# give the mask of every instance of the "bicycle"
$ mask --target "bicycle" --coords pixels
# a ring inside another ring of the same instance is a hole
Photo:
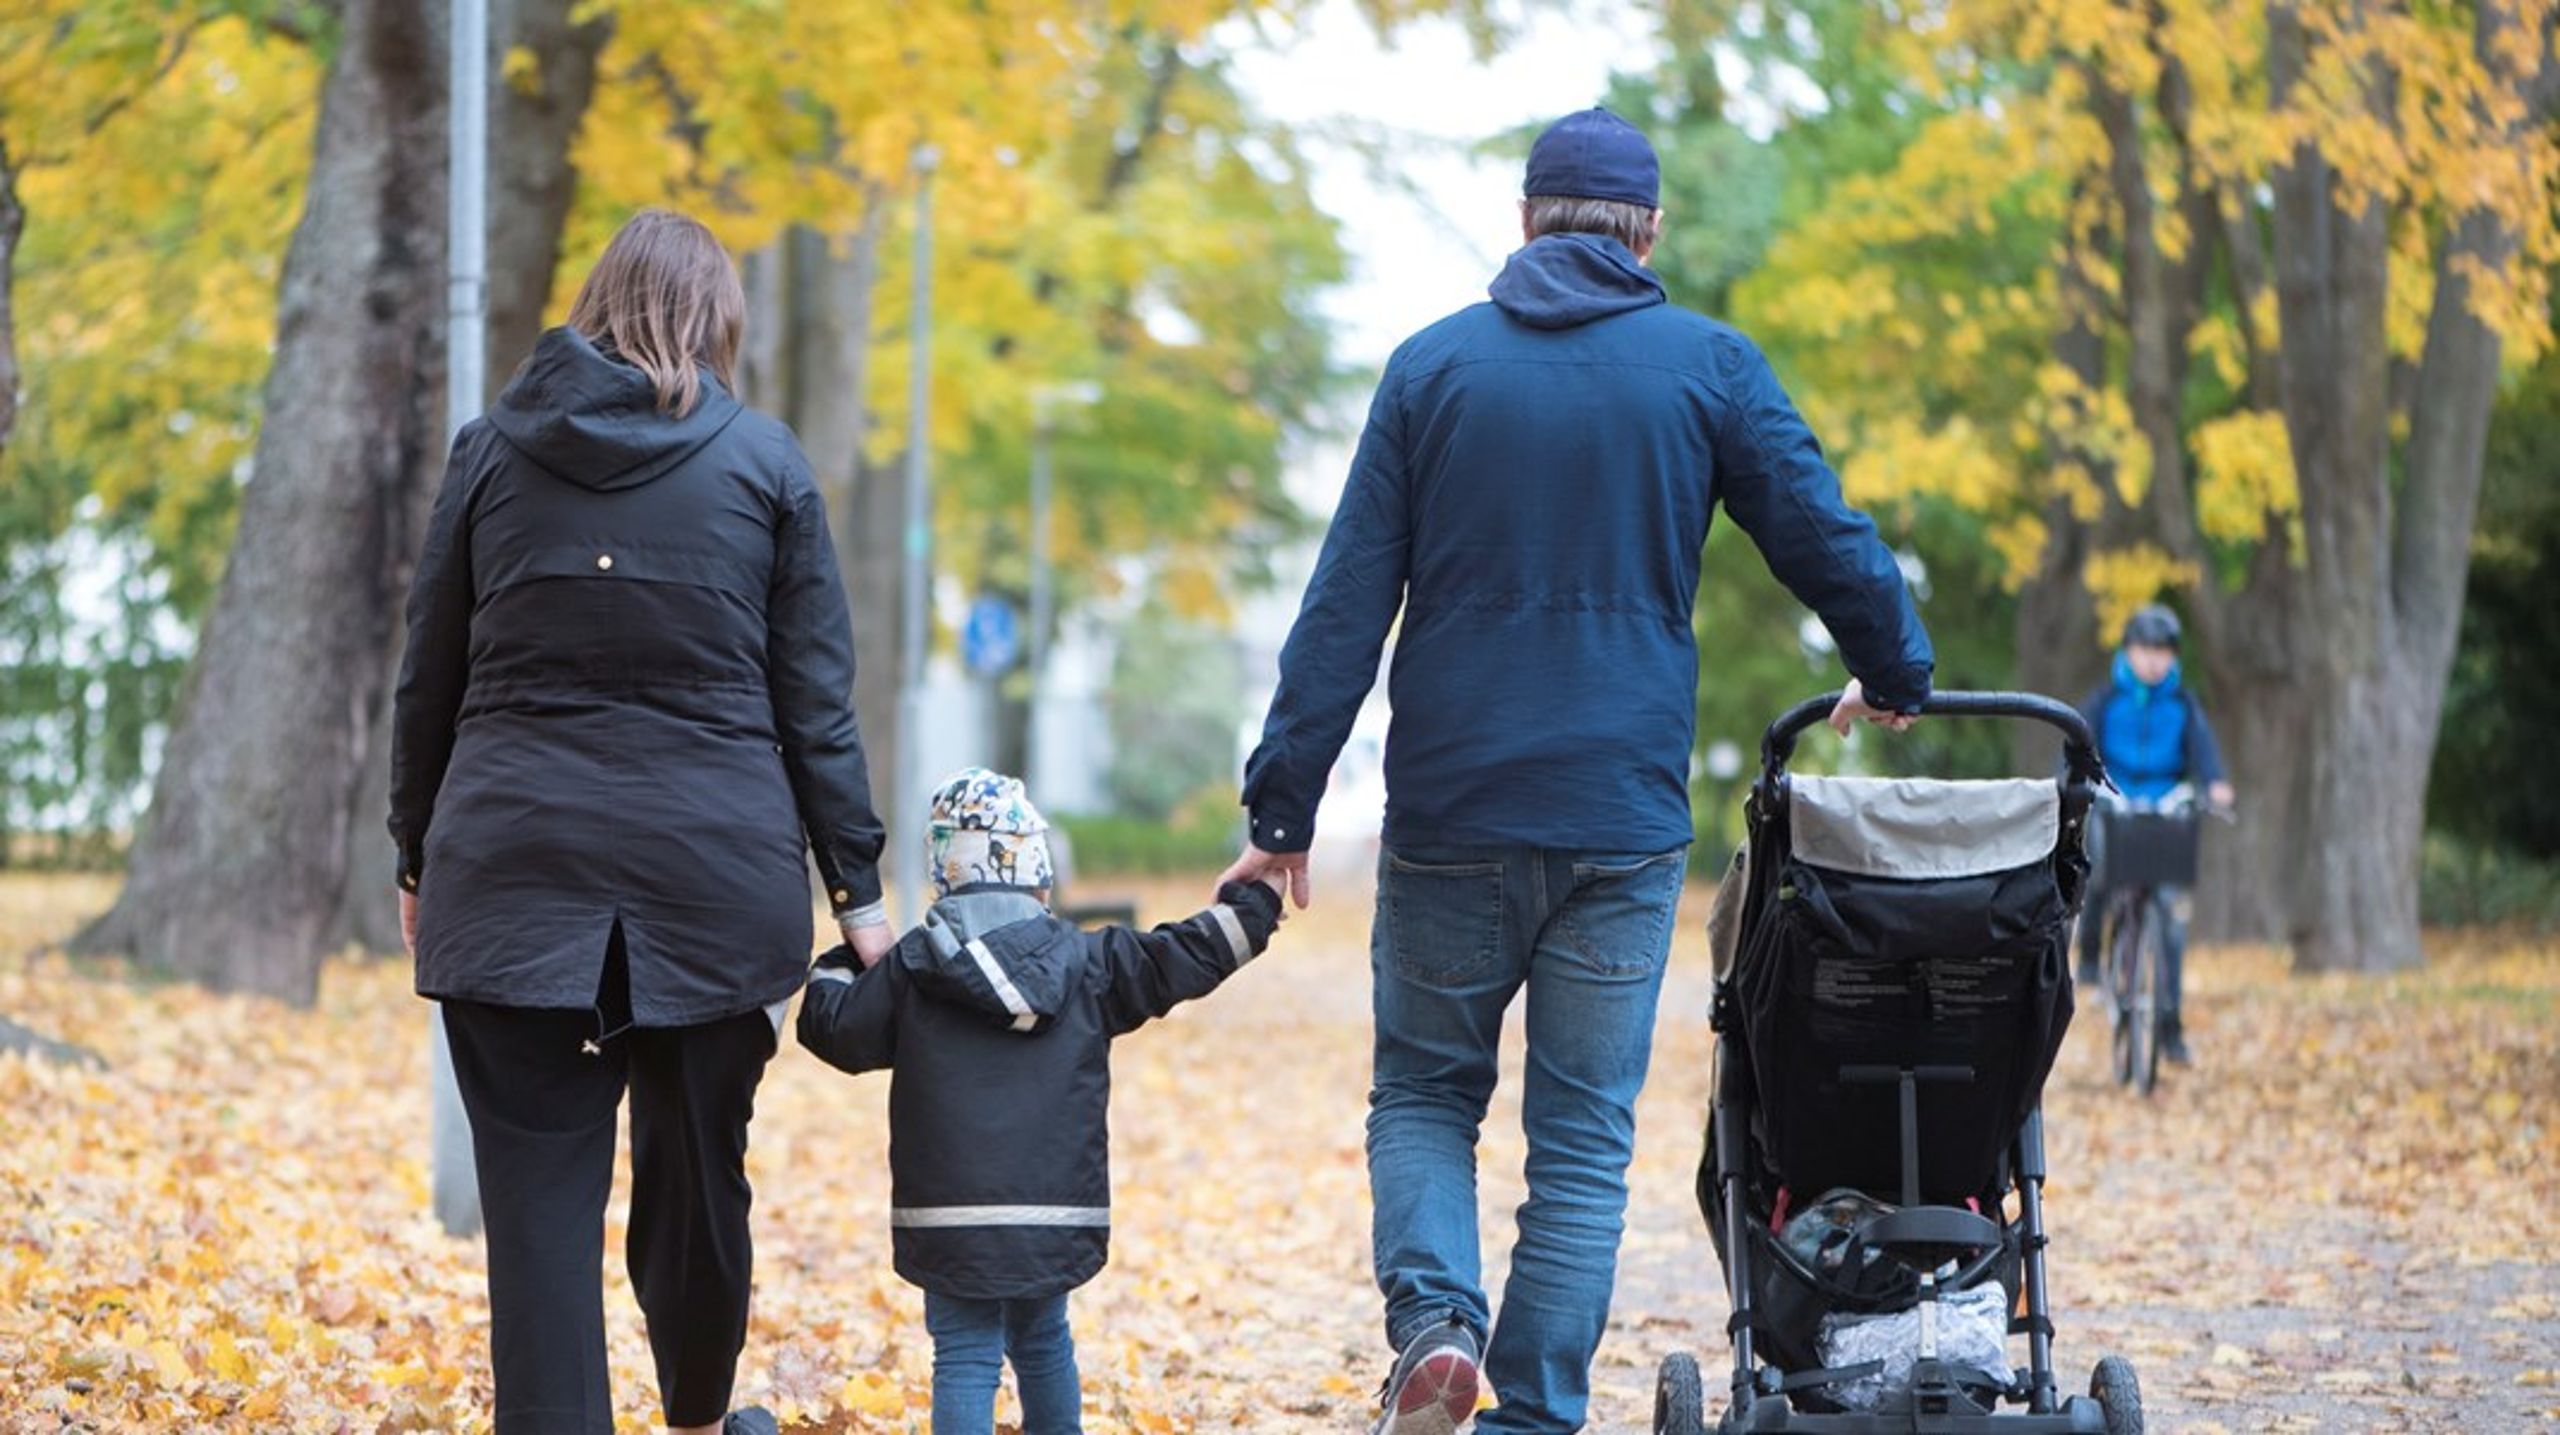
[[[2228,814],[2198,800],[2191,787],[2184,784],[2148,803],[2121,799],[2104,802],[2094,813],[2096,870],[2091,883],[2097,891],[2088,919],[2100,922],[2101,982],[2110,1025],[2111,1065],[2115,1080],[2147,1098],[2156,1086],[2165,1022],[2165,946],[2172,914],[2166,889],[2191,886],[2197,876],[2200,817]]]

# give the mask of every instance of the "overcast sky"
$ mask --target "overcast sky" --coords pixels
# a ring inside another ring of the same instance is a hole
[[[1652,28],[1640,8],[1611,0],[1579,0],[1567,14],[1546,6],[1493,60],[1479,63],[1459,25],[1425,20],[1399,29],[1385,50],[1350,0],[1323,0],[1305,28],[1268,46],[1241,44],[1236,73],[1245,92],[1266,116],[1318,134],[1393,134],[1385,175],[1376,173],[1366,146],[1309,140],[1317,202],[1341,221],[1350,277],[1325,302],[1342,362],[1374,371],[1405,336],[1481,298],[1502,260],[1518,243],[1519,160],[1474,158],[1470,151],[1486,139],[1598,103],[1613,71],[1643,70],[1652,63]],[[1314,544],[1279,559],[1275,588],[1246,598],[1236,616],[1250,688],[1266,691],[1276,672],[1276,650],[1298,605]],[[1300,445],[1287,466],[1286,487],[1307,512],[1326,517],[1336,506],[1369,387],[1364,383],[1345,400],[1339,436]],[[1332,820],[1337,833],[1375,832],[1374,812],[1353,821]],[[1382,697],[1362,722],[1373,738],[1384,711]],[[1249,746],[1262,713],[1257,699],[1243,741]]]
[[[1304,30],[1270,48],[1246,46],[1236,68],[1245,91],[1266,115],[1293,125],[1328,132],[1381,129],[1402,136],[1389,161],[1411,193],[1372,174],[1368,157],[1349,145],[1315,143],[1316,199],[1342,221],[1353,272],[1326,305],[1338,324],[1338,353],[1350,363],[1375,366],[1412,331],[1480,298],[1503,257],[1517,245],[1518,161],[1473,159],[1465,151],[1489,137],[1595,104],[1613,71],[1648,67],[1652,27],[1634,5],[1583,0],[1567,14],[1548,8],[1493,60],[1479,64],[1456,23],[1426,20],[1401,28],[1386,51],[1349,0],[1324,0]]]

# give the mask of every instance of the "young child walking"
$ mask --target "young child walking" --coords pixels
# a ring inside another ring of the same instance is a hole
[[[1282,913],[1276,885],[1229,882],[1206,912],[1144,932],[1119,927],[1083,932],[1048,910],[1053,871],[1044,822],[1018,780],[975,767],[950,778],[932,798],[926,847],[938,901],[881,963],[867,971],[841,946],[818,960],[797,1021],[801,1043],[846,1073],[890,1068],[894,1269],[925,1292],[926,1325],[934,1340],[933,1435],[990,1435],[1002,1362],[1013,1362],[1027,1435],[1079,1433],[1081,1399],[1066,1298],[1104,1266],[1108,1235],[1107,1119],[1110,1041],[1186,1000],[1206,994],[1264,948]]]

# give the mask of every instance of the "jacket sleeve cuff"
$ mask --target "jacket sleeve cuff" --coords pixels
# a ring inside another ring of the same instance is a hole
[[[1916,674],[1902,675],[1899,681],[1889,680],[1881,683],[1860,681],[1870,706],[1894,714],[1917,714],[1931,696],[1932,686],[1930,675],[1925,670]]]
[[[840,921],[850,920],[880,905],[883,899],[883,887],[876,865],[844,865],[827,860],[824,850],[818,848],[820,875],[825,885],[829,905]]]
[[[1255,808],[1250,815],[1249,828],[1252,845],[1266,853],[1293,854],[1307,851],[1311,845],[1314,825],[1311,813],[1299,813],[1273,808]]]
[[[415,894],[419,891],[423,867],[423,845],[404,842],[397,844],[398,851],[395,878],[396,885],[402,891]]]
[[[1249,951],[1239,953],[1239,965],[1265,948],[1278,924],[1281,902],[1280,897],[1265,882],[1228,882],[1217,893],[1221,926],[1232,920]]]

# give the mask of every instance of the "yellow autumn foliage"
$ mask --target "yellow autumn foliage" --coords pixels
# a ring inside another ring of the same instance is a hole
[[[2196,462],[2195,498],[2198,524],[2208,537],[2227,542],[2258,542],[2266,536],[2269,524],[2295,512],[2299,501],[2289,435],[2282,415],[2264,411],[2246,410],[2204,422],[2193,433]]]
[[[2113,155],[2092,103],[2099,83],[2139,99],[2152,237],[2172,265],[2220,234],[2194,234],[2177,198],[2191,184],[2217,192],[2215,224],[2256,226],[2268,179],[2310,143],[2336,168],[2346,195],[2387,205],[2391,226],[2386,343],[2394,360],[2412,362],[2422,353],[2444,250],[2461,215],[2486,212],[2515,227],[2520,252],[2495,266],[2468,258],[2455,265],[2470,309],[2499,335],[2508,364],[2528,364],[2552,339],[2549,277],[2560,258],[2560,135],[2540,126],[2523,145],[2505,137],[2527,100],[2522,80],[2549,64],[2555,0],[2524,0],[2485,60],[2467,6],[2293,5],[2307,38],[2304,76],[2281,100],[2271,83],[2270,4],[2177,0],[1953,0],[1904,17],[1911,91],[1946,105],[1881,172],[1838,185],[1773,244],[1765,269],[1736,289],[1738,317],[1768,340],[1864,498],[1945,500],[1975,512],[2011,580],[2032,572],[2055,500],[2077,523],[2094,523],[2111,503],[2141,510],[2150,497],[2151,455],[2125,399],[2123,289],[2113,247],[2123,228],[2108,169]],[[2245,311],[2217,289],[2191,335],[2188,453],[2199,532],[2211,543],[2244,547],[2287,532],[2299,489],[2281,422],[2251,407],[2250,344],[2277,346],[2296,364],[2337,360],[2284,342],[2272,284]],[[2107,633],[2127,606],[2202,575],[2151,550],[2103,557],[2084,575]],[[2050,277],[2068,261],[2092,292],[2110,372],[2094,387],[2045,357],[2071,320]],[[2187,101],[2172,137],[2156,106],[2165,60],[2176,61]],[[2364,76],[2387,61],[2393,104],[2375,114]],[[2113,477],[2112,493],[2093,483],[2084,455]],[[2042,264],[2019,265],[2018,243],[2042,248]]]
[[[238,19],[203,15],[184,5],[173,20],[137,0],[82,7],[77,23],[63,23],[70,6],[48,2],[0,23],[0,125],[6,125],[28,223],[16,260],[17,343],[27,389],[19,425],[0,472],[53,491],[90,492],[110,511],[134,513],[162,552],[202,557],[176,572],[182,597],[210,592],[228,532],[230,493],[255,447],[258,401],[269,359],[284,241],[301,207],[319,66],[307,49]]]
[[[2081,577],[2095,603],[2098,633],[2111,641],[2137,609],[2155,600],[2160,593],[2195,582],[2199,576],[2192,564],[2177,560],[2156,545],[2143,542],[2089,556]]]

